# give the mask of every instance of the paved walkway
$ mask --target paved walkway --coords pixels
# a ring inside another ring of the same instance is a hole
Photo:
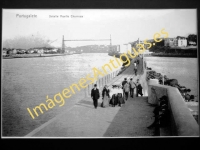
[[[93,102],[91,98],[87,97],[77,103],[69,110],[57,116],[33,131],[25,137],[122,137],[149,136],[153,136],[155,130],[150,130],[146,128],[155,120],[152,119],[153,113],[154,108],[148,105],[147,101],[147,97],[139,97],[129,98],[126,102],[122,107],[117,106],[115,107],[111,107],[103,108],[99,106],[102,101],[100,97],[99,101],[98,108],[94,110]],[[136,76],[133,75],[133,68],[131,64],[130,67],[125,70],[122,74],[114,78],[108,85],[116,84],[121,83],[124,78],[128,78],[132,77],[134,81],[140,77],[140,75]],[[140,59],[140,64],[138,70],[138,74],[141,74],[142,70],[142,62]]]

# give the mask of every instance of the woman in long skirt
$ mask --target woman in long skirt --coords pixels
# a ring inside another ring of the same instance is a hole
[[[118,93],[117,95],[119,107],[120,106],[121,108],[121,104],[124,104],[125,102],[123,98],[122,93]]]
[[[109,90],[107,85],[106,84],[102,92],[102,96],[103,102],[102,103],[102,107],[109,107],[110,97],[109,92],[111,91]]]

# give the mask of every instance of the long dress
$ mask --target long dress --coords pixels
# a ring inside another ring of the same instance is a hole
[[[119,105],[126,103],[125,102],[121,93],[119,93],[117,94],[118,100]]]
[[[103,100],[103,105],[102,103],[103,107],[109,107],[109,100],[110,100],[108,96],[105,94]]]
[[[103,90],[103,93],[102,94],[103,98],[102,107],[109,107],[110,98],[109,97],[109,90]]]
[[[113,94],[111,100],[110,99],[110,104],[114,107],[116,107],[114,106],[118,104],[118,99],[117,94]]]

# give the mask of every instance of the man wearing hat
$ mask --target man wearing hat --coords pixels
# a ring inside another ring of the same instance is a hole
[[[97,84],[94,84],[94,87],[91,91],[91,98],[93,99],[93,103],[96,110],[98,105],[98,100],[100,96],[99,89],[97,89]]]
[[[127,82],[128,84],[127,79],[127,78],[124,78],[124,81],[122,83],[122,89]]]

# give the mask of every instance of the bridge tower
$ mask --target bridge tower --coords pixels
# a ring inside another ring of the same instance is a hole
[[[65,47],[64,40],[64,36],[63,34],[62,46],[62,53],[65,53]]]

